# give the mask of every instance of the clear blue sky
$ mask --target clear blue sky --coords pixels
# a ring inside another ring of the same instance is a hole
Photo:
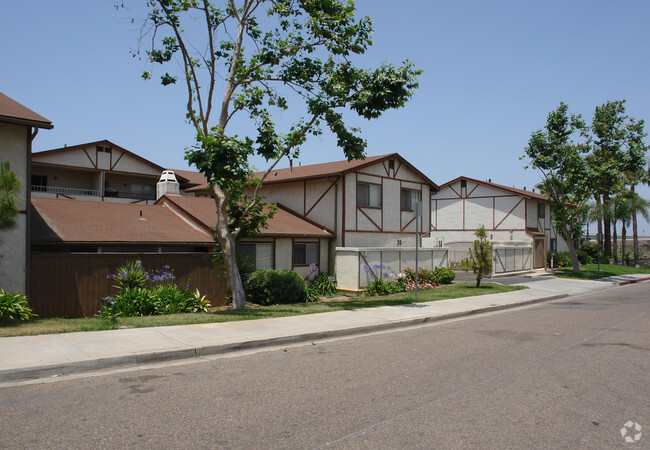
[[[358,11],[374,19],[374,45],[359,63],[366,67],[376,66],[384,60],[397,64],[409,58],[423,71],[418,92],[404,109],[390,112],[377,120],[362,124],[370,155],[398,152],[440,185],[461,175],[529,189],[539,181],[538,173],[524,169],[520,159],[531,132],[543,126],[547,114],[563,101],[590,120],[595,107],[608,100],[626,99],[629,116],[650,121],[650,0],[472,1],[357,0]],[[181,87],[163,88],[155,79],[147,82],[140,79],[141,72],[150,68],[147,63],[131,56],[129,50],[138,46],[139,24],[130,22],[130,17],[143,18],[143,2],[127,1],[130,9],[115,10],[115,0],[23,0],[4,3],[0,20],[0,91],[53,121],[55,129],[40,132],[33,146],[36,151],[107,139],[165,167],[185,169],[184,148],[193,143],[193,131],[185,121],[185,94]],[[344,159],[330,137],[310,140],[303,148],[300,161],[305,164]],[[650,235],[650,226],[644,223],[638,231]],[[641,193],[648,199],[650,191],[646,188]]]

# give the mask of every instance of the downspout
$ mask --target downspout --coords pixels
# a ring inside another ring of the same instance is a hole
[[[26,187],[25,192],[26,236],[25,242],[26,260],[24,270],[25,277],[24,278],[24,291],[28,299],[30,296],[30,276],[31,254],[31,181],[31,167],[32,143],[38,133],[39,129],[37,127],[29,128],[27,141],[26,176],[25,185]]]

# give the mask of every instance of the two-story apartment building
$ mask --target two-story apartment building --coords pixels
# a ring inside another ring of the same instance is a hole
[[[9,162],[11,171],[16,174],[21,183],[21,189],[19,193],[20,202],[18,206],[19,212],[14,228],[6,230],[0,230],[0,288],[10,292],[19,292],[24,293],[28,284],[29,273],[26,269],[29,265],[30,245],[29,238],[29,216],[27,212],[30,201],[29,181],[30,175],[30,158],[32,142],[36,136],[39,129],[52,129],[54,125],[50,121],[0,92],[0,163]]]
[[[442,185],[439,192],[431,198],[431,237],[425,241],[425,245],[443,245],[450,248],[450,258],[456,261],[465,257],[468,249],[475,238],[474,232],[483,225],[496,249],[495,273],[502,273],[546,267],[546,251],[551,250],[566,251],[566,244],[553,227],[550,212],[549,197],[531,190],[520,189],[465,177],[459,177]]]

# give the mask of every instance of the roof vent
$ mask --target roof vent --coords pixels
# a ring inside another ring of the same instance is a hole
[[[173,171],[169,170],[164,170],[166,171],[163,171],[160,179],[159,182],[163,182],[167,181],[172,182],[177,182],[176,176],[175,175]]]

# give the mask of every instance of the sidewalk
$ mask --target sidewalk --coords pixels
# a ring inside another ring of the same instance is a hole
[[[131,367],[149,363],[222,354],[238,350],[251,349],[362,334],[510,308],[613,288],[621,284],[650,279],[644,275],[627,275],[594,281],[570,280],[544,276],[520,277],[529,289],[514,292],[445,300],[426,303],[363,309],[278,318],[222,323],[175,326],[17,337],[0,338],[0,382],[123,367]],[[505,279],[495,279],[499,283]]]

